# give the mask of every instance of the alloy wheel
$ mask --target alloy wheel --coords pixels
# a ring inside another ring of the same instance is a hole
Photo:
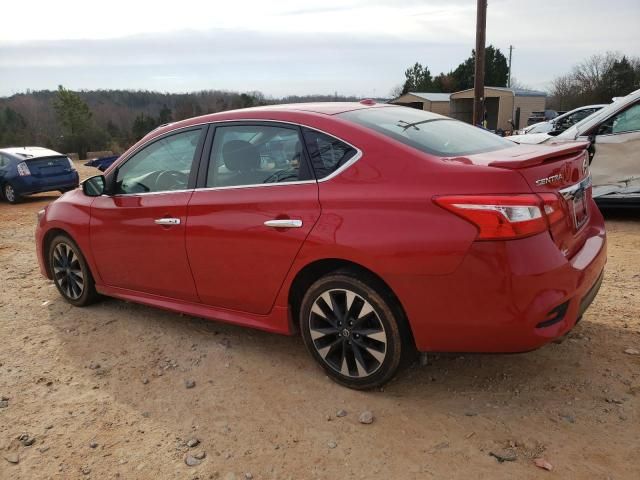
[[[85,281],[80,262],[78,256],[68,244],[64,243],[58,243],[55,247],[53,253],[53,268],[54,278],[61,291],[69,298],[75,300],[81,296],[85,287]]]
[[[4,189],[4,194],[7,201],[11,203],[15,202],[16,198],[16,195],[14,190],[12,186],[8,184],[7,184]]]
[[[342,375],[353,378],[361,378],[370,376],[378,370],[385,360],[387,349],[387,334],[378,314],[370,303],[357,293],[347,289],[332,289],[324,292],[314,300],[309,317],[309,329],[314,348],[326,364]]]

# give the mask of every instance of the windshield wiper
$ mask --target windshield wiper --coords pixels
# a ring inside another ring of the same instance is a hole
[[[399,120],[397,126],[401,128],[405,131],[408,129],[413,127],[415,130],[420,131],[420,129],[416,126],[419,125],[439,120],[441,119],[428,119],[430,120],[425,120],[417,122],[410,123],[403,120]],[[407,125],[402,125],[402,124],[406,124]]]

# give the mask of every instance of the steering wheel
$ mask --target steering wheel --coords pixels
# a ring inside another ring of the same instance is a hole
[[[277,183],[290,178],[298,178],[298,173],[297,169],[283,169],[275,172],[264,180],[263,183]]]
[[[160,190],[173,190],[177,187],[181,188],[186,186],[188,180],[188,176],[184,173],[180,171],[174,170],[168,170],[166,171],[161,171],[158,175],[156,179],[156,187]]]

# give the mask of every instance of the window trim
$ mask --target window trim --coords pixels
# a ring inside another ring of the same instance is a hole
[[[105,184],[109,186],[110,192],[103,194],[114,197],[133,196],[140,196],[189,192],[195,188],[195,184],[203,150],[208,133],[209,126],[206,122],[201,124],[191,125],[176,129],[155,137],[141,145],[129,154],[117,164],[115,168],[107,174]],[[192,162],[186,189],[174,190],[167,190],[155,192],[119,193],[111,193],[115,187],[118,171],[123,166],[141,151],[155,143],[171,136],[195,130],[200,130],[200,134]]]
[[[317,128],[300,123],[281,120],[257,119],[234,119],[232,120],[223,120],[209,123],[210,128],[207,134],[206,144],[202,151],[195,190],[200,191],[225,190],[244,188],[273,187],[277,186],[296,185],[325,182],[335,177],[351,166],[363,156],[362,150],[350,143],[334,135]],[[324,134],[348,145],[356,151],[353,157],[329,175],[320,179],[284,182],[252,184],[248,185],[208,187],[206,185],[208,170],[210,163],[210,157],[216,128],[228,126],[277,126],[278,124],[287,125],[289,128],[294,127],[298,132],[302,143],[305,160],[314,176],[315,176],[315,171],[311,162],[307,146],[302,130],[303,127]]]

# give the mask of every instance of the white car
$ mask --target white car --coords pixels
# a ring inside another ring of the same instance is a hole
[[[592,141],[592,154],[590,167],[593,185],[593,196],[600,205],[613,205],[617,206],[640,205],[640,89],[624,97],[618,98],[612,103],[579,122],[556,136],[545,133],[515,135],[507,138],[518,143],[527,144],[554,144],[577,141]]]
[[[565,113],[547,121],[535,123],[517,131],[517,134],[523,134],[546,133],[554,131],[562,132],[592,114],[606,106],[606,104],[600,104],[598,105],[591,105],[580,107]]]

